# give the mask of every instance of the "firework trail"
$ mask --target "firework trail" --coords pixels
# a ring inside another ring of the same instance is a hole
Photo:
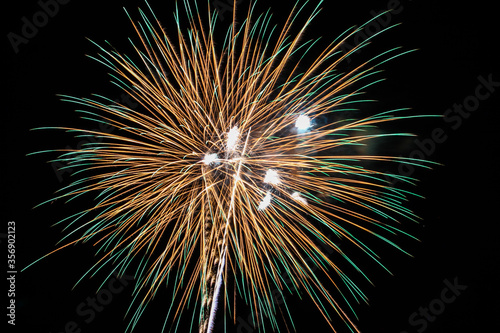
[[[190,321],[202,332],[211,332],[217,307],[231,314],[229,280],[252,309],[257,321],[269,320],[272,330],[279,330],[276,314],[286,315],[273,304],[271,290],[302,292],[309,295],[334,331],[333,312],[355,332],[349,300],[366,301],[364,294],[340,268],[341,264],[349,265],[366,277],[351,258],[327,234],[353,244],[381,266],[378,256],[357,235],[368,234],[401,250],[389,237],[405,233],[399,229],[400,220],[418,220],[404,205],[409,192],[391,186],[386,179],[390,177],[412,184],[412,178],[381,172],[382,168],[370,168],[389,163],[406,163],[427,167],[424,161],[408,158],[359,154],[358,148],[380,138],[411,135],[406,133],[378,133],[371,130],[384,123],[416,117],[401,109],[353,118],[358,106],[368,101],[361,98],[363,90],[381,80],[375,78],[380,65],[407,52],[394,47],[345,72],[338,69],[342,60],[369,44],[371,37],[346,53],[341,53],[341,44],[364,26],[347,30],[317,56],[312,55],[316,41],[304,41],[304,32],[321,9],[317,6],[296,33],[291,26],[305,10],[298,0],[281,30],[272,27],[270,11],[256,16],[254,3],[249,4],[245,20],[237,24],[235,7],[232,22],[221,44],[215,38],[216,13],[210,14],[204,19],[196,3],[184,0],[189,26],[183,29],[178,8],[174,14],[178,35],[171,36],[163,29],[153,13],[147,15],[140,9],[141,21],[131,21],[140,41],[132,44],[136,52],[135,58],[121,54],[110,45],[98,46],[100,53],[93,58],[111,70],[114,83],[129,94],[141,107],[132,109],[101,96],[86,98],[62,96],[63,100],[79,104],[82,118],[111,125],[118,129],[112,133],[64,128],[81,136],[93,136],[103,139],[79,149],[57,150],[63,153],[56,159],[79,171],[80,178],[62,189],[57,199],[73,199],[94,193],[95,206],[60,221],[70,230],[57,251],[71,244],[92,241],[101,259],[84,275],[94,274],[106,265],[118,267],[119,271],[134,270],[137,282],[130,308],[135,307],[128,329],[133,330],[148,303],[165,283],[173,288],[172,301],[165,320],[164,330],[177,330],[183,312],[195,313]],[[325,248],[334,249],[335,259],[325,253]]]

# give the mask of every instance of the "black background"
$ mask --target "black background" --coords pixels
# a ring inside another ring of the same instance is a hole
[[[424,220],[414,231],[421,243],[402,239],[402,246],[413,254],[413,259],[390,252],[382,259],[394,276],[375,268],[368,268],[376,287],[361,283],[371,305],[354,305],[359,317],[358,327],[363,332],[386,333],[415,332],[424,326],[411,326],[408,316],[440,297],[445,278],[451,282],[455,279],[468,288],[421,332],[467,332],[498,331],[498,302],[499,244],[497,231],[498,215],[498,100],[499,88],[455,130],[440,118],[417,122],[412,130],[427,139],[434,128],[443,128],[448,140],[437,145],[430,158],[444,165],[415,175],[422,179],[416,191],[427,199],[410,201],[410,206]],[[106,39],[132,54],[125,38],[135,36],[122,7],[126,7],[137,18],[136,6],[144,6],[142,1],[72,1],[60,6],[55,16],[15,52],[7,37],[8,32],[21,33],[23,15],[29,19],[41,9],[36,0],[3,3],[4,39],[4,99],[8,103],[3,107],[2,220],[4,234],[7,221],[16,221],[17,270],[53,249],[61,236],[61,227],[50,227],[54,222],[78,210],[70,204],[54,203],[32,210],[35,205],[50,198],[57,189],[69,183],[67,173],[60,182],[48,160],[49,156],[25,156],[30,152],[76,145],[79,140],[60,132],[29,130],[41,126],[84,126],[69,104],[60,102],[56,93],[85,97],[93,93],[119,98],[121,93],[110,84],[106,69],[84,55],[98,52],[85,37],[99,42]],[[440,2],[402,0],[397,14],[392,16],[392,23],[403,22],[401,26],[380,37],[367,55],[391,46],[402,46],[406,49],[418,48],[418,51],[385,65],[387,81],[369,91],[371,97],[379,99],[381,108],[412,107],[416,113],[441,115],[455,103],[462,103],[467,96],[474,94],[480,75],[500,82],[498,40],[497,8],[490,2]],[[64,332],[66,323],[75,320],[82,332],[123,332],[128,322],[123,319],[132,291],[132,286],[125,287],[88,325],[74,312],[78,305],[93,295],[106,275],[102,274],[72,289],[73,285],[95,260],[92,245],[86,244],[65,249],[17,275],[17,303],[16,332]],[[308,33],[309,38],[322,36],[325,41],[331,40],[352,25],[363,23],[372,17],[371,11],[378,12],[387,8],[387,1],[328,1]],[[328,327],[312,304],[290,297],[297,332],[329,332]],[[159,332],[169,300],[159,298],[150,305],[137,331]],[[173,1],[150,0],[150,4],[167,29],[172,26]],[[261,1],[258,8],[271,7],[280,23],[291,8],[291,2]],[[231,17],[227,12],[220,26],[221,32]],[[251,332],[246,328],[235,326],[230,332]],[[338,332],[348,332],[342,324],[337,324]],[[2,250],[7,242],[2,238]],[[238,314],[246,318],[247,311]]]

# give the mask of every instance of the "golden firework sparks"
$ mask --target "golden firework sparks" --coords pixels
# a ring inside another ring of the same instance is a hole
[[[379,81],[373,78],[381,64],[408,52],[394,48],[375,56],[346,72],[339,70],[339,64],[354,52],[368,44],[370,38],[344,54],[340,45],[365,26],[348,30],[315,57],[311,55],[315,41],[304,41],[304,32],[321,10],[317,6],[296,34],[291,27],[304,8],[298,1],[279,32],[270,26],[270,13],[257,16],[251,3],[244,20],[238,26],[235,8],[232,22],[222,45],[215,41],[215,15],[208,15],[206,29],[196,3],[184,0],[189,26],[184,29],[176,12],[177,33],[173,35],[163,30],[153,13],[154,21],[141,11],[142,21],[132,22],[141,43],[134,44],[135,58],[121,54],[109,46],[98,46],[101,53],[93,58],[113,71],[114,82],[140,105],[136,110],[102,97],[93,99],[62,96],[63,100],[81,105],[83,118],[109,124],[118,129],[112,133],[69,128],[65,130],[104,139],[78,149],[63,150],[58,160],[81,170],[82,178],[65,187],[58,199],[69,199],[94,192],[97,204],[60,222],[74,229],[63,239],[69,244],[90,241],[97,247],[100,258],[88,274],[112,262],[122,272],[135,262],[137,285],[134,302],[138,303],[129,328],[134,328],[145,307],[165,282],[173,286],[173,303],[167,314],[175,323],[189,305],[196,306],[200,332],[210,332],[218,304],[229,310],[228,279],[232,278],[240,295],[249,304],[258,320],[269,318],[273,330],[279,330],[275,317],[278,312],[269,290],[301,290],[309,295],[334,331],[330,314],[335,313],[354,331],[358,330],[348,314],[351,310],[348,299],[366,300],[365,296],[339,266],[346,263],[361,272],[352,259],[326,234],[332,234],[355,245],[379,264],[378,256],[356,236],[367,233],[401,250],[388,237],[401,232],[398,221],[418,218],[404,206],[408,192],[391,186],[386,180],[387,173],[369,167],[366,162],[403,163],[426,166],[424,161],[402,157],[361,155],[354,148],[382,137],[411,135],[406,133],[376,134],[368,130],[383,123],[419,116],[408,114],[404,108],[353,119],[347,117],[365,88]],[[324,250],[325,246],[337,252],[335,261]],[[411,179],[403,176],[388,175],[408,183]],[[79,233],[77,240],[66,239]],[[292,280],[287,286],[284,275]]]

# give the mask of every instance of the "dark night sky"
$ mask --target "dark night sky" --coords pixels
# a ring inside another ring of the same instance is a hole
[[[498,330],[498,282],[500,245],[495,226],[498,222],[498,134],[500,84],[496,84],[470,113],[447,120],[436,118],[409,124],[425,143],[437,132],[441,143],[435,143],[429,158],[443,164],[430,171],[420,171],[415,174],[421,181],[416,191],[427,198],[412,200],[409,205],[423,220],[420,226],[412,229],[421,242],[400,238],[402,246],[413,254],[413,259],[384,249],[384,263],[393,272],[393,276],[369,264],[367,269],[376,287],[361,282],[371,305],[353,305],[359,316],[358,327],[365,333],[477,332]],[[89,96],[92,92],[120,98],[120,93],[110,85],[106,69],[84,56],[98,51],[84,37],[99,41],[107,40],[131,54],[126,38],[134,34],[122,7],[126,6],[132,14],[143,1],[67,1],[16,53],[7,37],[9,32],[21,34],[24,16],[29,20],[42,9],[36,0],[4,3],[4,37],[6,104],[2,111],[4,161],[2,165],[3,213],[2,224],[16,221],[17,270],[53,249],[61,236],[61,228],[49,226],[79,208],[58,202],[34,209],[35,205],[50,198],[57,189],[69,183],[67,173],[59,180],[46,156],[24,156],[29,152],[78,144],[78,140],[64,134],[51,131],[29,131],[35,126],[76,126],[81,124],[71,105],[61,102],[55,94]],[[500,82],[497,9],[491,2],[441,2],[401,0],[391,23],[402,22],[402,25],[378,38],[365,55],[371,55],[393,46],[420,50],[384,65],[386,82],[368,91],[369,96],[380,100],[379,108],[411,107],[416,113],[442,115],[456,104],[473,103],[477,90],[485,96],[488,88],[477,88],[485,79]],[[133,289],[127,284],[88,324],[75,310],[93,294],[106,275],[101,274],[72,290],[73,285],[94,261],[93,248],[87,244],[65,249],[17,275],[16,288],[17,312],[15,332],[72,332],[71,321],[83,332],[124,332],[128,321],[123,319]],[[363,23],[394,1],[328,1],[308,33],[309,38],[321,36],[326,43],[352,25]],[[328,332],[328,326],[310,302],[302,302],[290,296],[297,332]],[[150,305],[136,332],[159,332],[169,300],[159,298]],[[453,295],[442,291],[451,283],[467,286],[439,315],[425,321],[418,311],[429,306],[439,307],[439,299]],[[155,12],[167,28],[172,26],[173,1],[149,0]],[[278,23],[291,8],[291,3],[280,1],[259,1],[259,8],[272,7]],[[229,332],[253,332],[241,323]],[[410,152],[419,148],[413,144],[405,149]],[[6,251],[6,240],[2,238],[2,251]],[[248,311],[243,309],[239,315],[246,318]],[[229,22],[229,12],[220,27]],[[348,332],[341,323],[338,332]]]

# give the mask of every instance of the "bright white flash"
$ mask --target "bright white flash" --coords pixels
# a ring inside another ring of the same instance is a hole
[[[300,130],[306,130],[311,127],[311,122],[309,117],[305,115],[300,115],[297,119],[295,123],[295,126]]]
[[[301,202],[302,204],[307,205],[307,200],[303,197],[302,196],[299,192],[295,192],[292,194],[292,198],[297,201]]]
[[[279,184],[280,181],[279,176],[277,171],[272,169],[268,169],[270,170],[267,170],[265,178],[264,177],[264,182],[272,185],[276,185]]]
[[[237,126],[234,126],[234,127],[230,129],[227,135],[227,149],[230,151],[234,151],[237,145],[239,137],[240,132]]]
[[[260,210],[264,210],[265,209],[270,205],[272,197],[270,192],[268,191],[266,195],[263,199],[259,205],[258,209]]]
[[[209,165],[218,161],[218,155],[215,153],[211,153],[213,154],[206,154],[203,160],[203,163],[207,165]]]

